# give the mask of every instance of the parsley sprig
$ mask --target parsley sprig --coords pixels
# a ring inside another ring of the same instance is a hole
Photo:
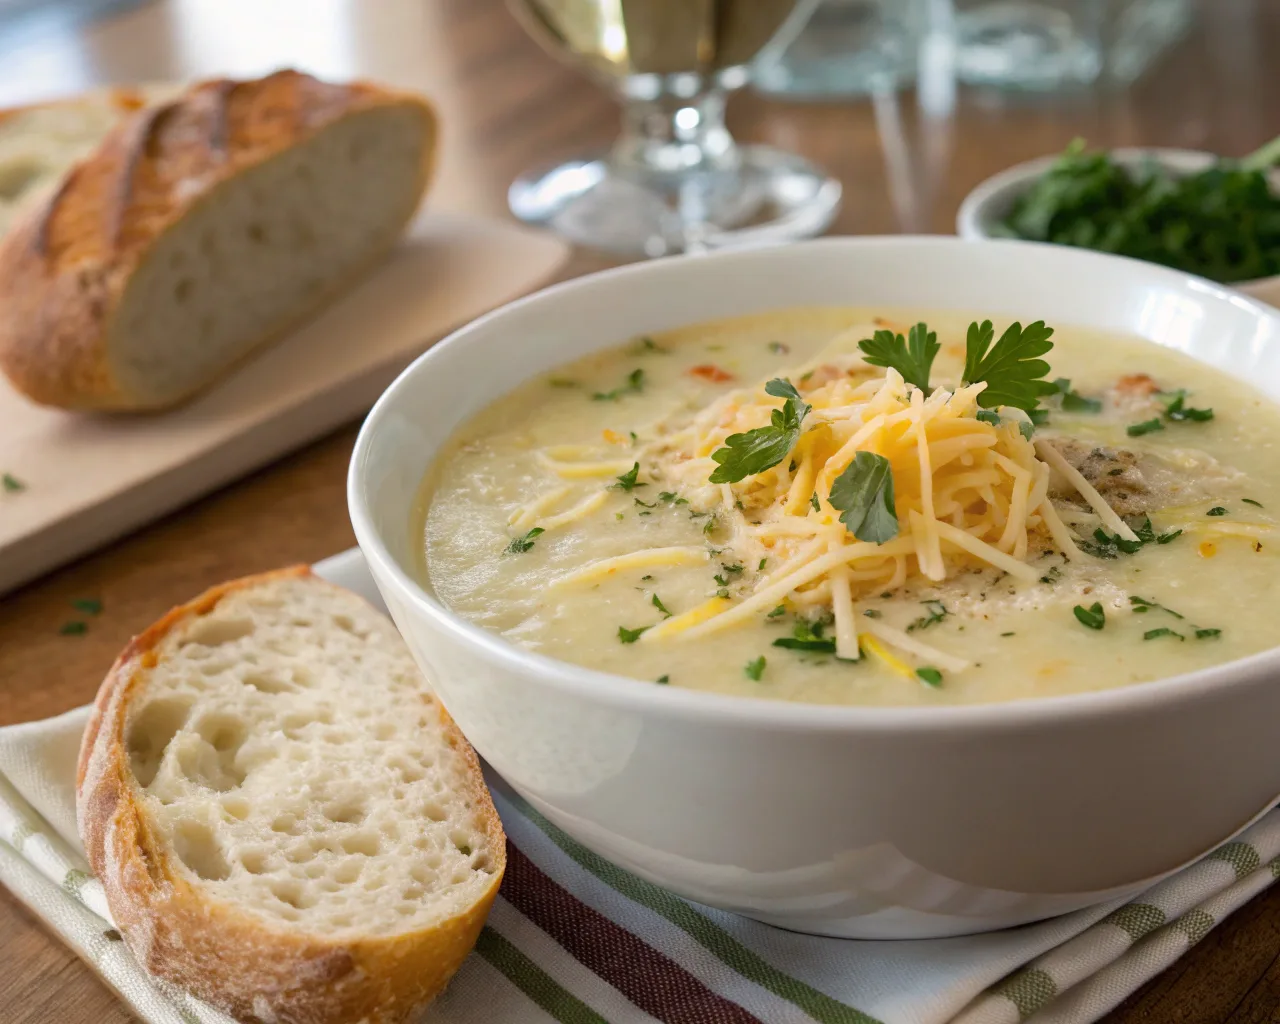
[[[929,380],[932,364],[941,347],[934,332],[929,331],[925,323],[920,322],[909,329],[907,338],[888,330],[877,330],[871,338],[860,341],[858,347],[864,354],[864,361],[872,365],[896,369],[907,382],[927,393],[930,389]]]
[[[786,399],[782,407],[772,412],[770,425],[727,436],[724,446],[713,452],[711,457],[718,464],[708,480],[713,483],[732,483],[762,472],[782,462],[789,454],[800,436],[803,422],[811,408],[787,379],[775,378],[767,383],[765,389],[768,394]]]
[[[840,520],[857,539],[871,543],[881,544],[897,536],[900,529],[895,508],[893,479],[889,460],[882,455],[859,450],[853,460],[832,483],[828,500],[833,507],[841,511]]]
[[[546,531],[542,528],[534,527],[521,537],[514,538],[504,550],[504,553],[511,554],[525,553],[532,549],[535,539]]]
[[[1017,322],[1012,323],[993,345],[994,329],[990,320],[981,323],[971,323],[968,329],[966,343],[966,359],[962,378],[967,385],[985,380],[987,387],[977,399],[983,408],[993,408],[1004,405],[1018,408],[1029,412],[1037,407],[1039,398],[1057,392],[1056,385],[1042,379],[1051,370],[1048,364],[1039,357],[1051,350],[1053,329],[1038,320],[1024,328]]]

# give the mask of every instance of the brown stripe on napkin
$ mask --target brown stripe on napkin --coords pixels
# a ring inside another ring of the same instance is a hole
[[[539,869],[514,844],[509,843],[505,876],[500,889],[502,896],[578,960],[646,1012],[668,1024],[762,1024],[760,1020],[739,1005],[715,993],[683,967],[575,897]]]

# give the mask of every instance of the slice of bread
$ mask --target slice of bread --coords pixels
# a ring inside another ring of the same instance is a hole
[[[428,688],[392,623],[360,598],[299,568],[229,582],[172,611],[128,645],[103,683],[80,751],[77,804],[80,832],[93,870],[101,880],[117,927],[141,964],[241,1020],[302,1024],[403,1022],[440,991],[474,945],[506,867],[504,835],[472,750]]]
[[[121,123],[0,241],[0,366],[16,389],[39,403],[85,410],[150,410],[175,405],[208,385],[256,349],[323,306],[393,246],[415,211],[427,186],[435,147],[436,117],[424,99],[363,83],[332,85],[295,72],[280,72],[259,80],[202,82],[170,102],[145,107]]]

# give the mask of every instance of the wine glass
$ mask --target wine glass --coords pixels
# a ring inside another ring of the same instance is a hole
[[[509,190],[510,209],[521,220],[548,225],[571,240],[591,247],[631,255],[658,256],[674,252],[789,241],[819,234],[828,227],[840,204],[840,184],[802,157],[766,146],[737,144],[724,126],[726,94],[748,81],[747,65],[766,44],[783,45],[802,28],[817,0],[508,0],[513,12],[532,34],[557,56],[567,56],[616,92],[623,106],[623,132],[610,150],[527,172]]]

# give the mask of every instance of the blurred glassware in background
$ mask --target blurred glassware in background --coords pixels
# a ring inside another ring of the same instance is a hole
[[[1137,79],[1171,43],[1184,33],[1191,19],[1191,0],[953,0],[956,75],[962,83],[1028,91],[1049,91],[1096,84],[1128,85]]]
[[[915,77],[919,35],[926,0],[822,0],[807,23],[793,40],[780,39],[766,47],[752,67],[752,86],[763,93],[805,99],[835,98],[870,94],[900,88]]]
[[[839,206],[840,184],[802,157],[769,147],[736,144],[723,123],[726,93],[747,82],[747,65],[771,39],[787,40],[802,28],[817,0],[509,0],[509,6],[524,26],[553,53],[582,68],[620,97],[624,110],[622,134],[611,150],[523,174],[510,186],[509,204],[516,217],[549,226],[577,243],[620,253],[653,256],[674,252],[789,241],[819,234],[829,225]]]

